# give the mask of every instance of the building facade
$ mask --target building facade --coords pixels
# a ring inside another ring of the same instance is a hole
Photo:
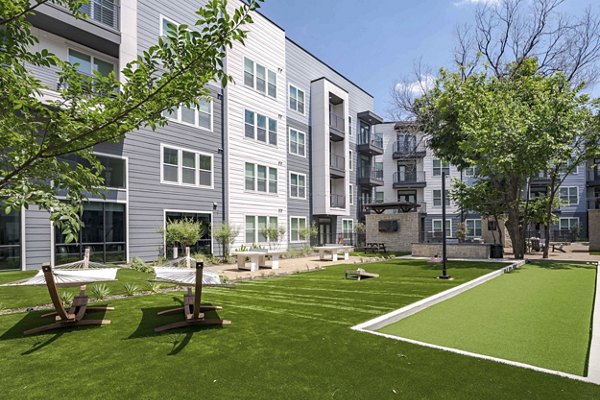
[[[268,244],[263,229],[269,226],[282,227],[285,234],[276,245],[280,248],[300,247],[310,242],[300,232],[313,223],[318,229],[317,243],[336,243],[352,233],[359,216],[358,191],[372,183],[359,180],[359,171],[370,176],[374,168],[373,159],[360,159],[358,131],[370,142],[372,126],[383,121],[373,113],[373,97],[341,74],[290,39],[282,28],[258,13],[253,19],[245,45],[235,44],[224,61],[226,72],[235,78],[229,86],[210,85],[211,97],[198,108],[179,107],[169,118],[168,126],[130,132],[121,143],[99,145],[93,150],[105,167],[104,174],[107,190],[105,198],[90,198],[81,217],[85,225],[77,243],[66,243],[61,233],[53,228],[47,212],[33,208],[0,216],[0,269],[38,269],[43,262],[58,264],[81,258],[85,247],[91,247],[93,259],[102,262],[125,262],[136,256],[148,261],[170,254],[161,233],[168,221],[187,218],[200,221],[209,229],[193,250],[219,255],[219,247],[210,232],[225,221],[239,228],[240,233],[232,247]],[[61,58],[77,63],[82,74],[118,72],[130,61],[154,44],[174,24],[195,25],[195,12],[205,1],[180,1],[177,8],[165,0],[92,0],[86,11],[88,20],[76,20],[63,8],[50,3],[39,6],[31,19],[40,49],[47,48]],[[33,72],[47,87],[43,96],[57,96],[58,82],[56,71],[51,68],[33,68]],[[241,5],[241,1],[232,1],[231,8]]]

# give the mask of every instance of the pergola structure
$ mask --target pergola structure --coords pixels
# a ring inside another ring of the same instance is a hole
[[[421,205],[417,203],[397,202],[389,202],[387,203],[372,203],[364,205],[365,209],[373,210],[377,214],[382,214],[386,210],[390,209],[397,210],[400,212],[416,212]]]

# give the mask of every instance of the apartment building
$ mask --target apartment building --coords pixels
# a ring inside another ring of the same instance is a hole
[[[450,189],[454,180],[461,180],[469,184],[478,180],[475,168],[469,168],[462,171],[435,156],[428,146],[422,132],[417,131],[412,123],[402,122],[388,122],[374,126],[377,137],[382,137],[384,151],[382,155],[377,156],[375,162],[383,168],[383,186],[374,189],[373,198],[374,202],[399,202],[418,203],[424,229],[421,239],[425,241],[432,240],[440,236],[442,229],[442,187],[441,176],[444,171],[448,177],[446,183],[446,192]],[[586,238],[588,230],[587,209],[600,207],[600,174],[598,168],[590,169],[599,162],[579,166],[565,178],[559,190],[561,206],[556,212],[558,220],[551,230],[552,237],[559,239]],[[458,224],[464,222],[467,228],[467,237],[481,237],[484,230],[482,218],[478,215],[460,208],[446,195],[446,227],[449,237],[455,237]],[[530,197],[545,196],[550,182],[547,173],[542,172],[530,181]],[[528,235],[543,237],[543,226],[532,225]]]
[[[290,39],[282,28],[262,15],[254,15],[245,45],[237,44],[226,54],[225,69],[236,81],[224,88],[217,84],[210,85],[211,97],[197,108],[180,107],[169,116],[169,124],[156,130],[145,129],[129,133],[121,143],[99,145],[93,150],[103,164],[107,190],[105,198],[90,198],[81,217],[85,224],[77,243],[65,243],[62,233],[54,228],[46,212],[35,208],[0,216],[0,269],[36,269],[45,261],[57,264],[80,258],[85,248],[90,246],[94,261],[122,262],[138,256],[147,261],[170,254],[160,231],[168,221],[184,218],[200,221],[209,229],[193,250],[219,254],[210,230],[224,221],[241,228],[233,247],[267,243],[262,230],[268,226],[282,226],[287,234],[277,245],[282,248],[306,245],[299,232],[313,222],[318,228],[317,243],[333,243],[352,233],[358,217],[358,192],[382,184],[372,156],[381,153],[373,126],[383,121],[373,113],[373,96]],[[157,41],[169,28],[169,24],[194,26],[195,12],[205,1],[178,2],[177,7],[164,0],[91,0],[86,12],[88,20],[76,20],[65,9],[50,3],[39,6],[31,20],[41,48],[47,48],[63,59],[79,63],[81,74],[118,72],[124,65]],[[51,68],[35,68],[34,72],[48,88],[43,95],[55,97],[58,83],[56,71]],[[240,6],[241,1],[232,1],[230,7]]]

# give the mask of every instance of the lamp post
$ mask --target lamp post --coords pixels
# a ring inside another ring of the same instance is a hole
[[[446,280],[452,278],[447,273],[447,266],[446,229],[446,182],[445,184],[446,177],[446,173],[442,170],[441,174],[442,184],[441,194],[442,196],[442,274],[437,278]]]

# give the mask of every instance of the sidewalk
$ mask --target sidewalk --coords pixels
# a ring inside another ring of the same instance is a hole
[[[596,255],[590,255],[588,245],[581,243],[573,243],[563,248],[564,252],[558,251],[553,252],[551,246],[548,255],[548,260],[573,261],[592,261],[596,262],[600,261],[600,256]],[[542,259],[543,253],[540,252],[525,253],[525,259]],[[505,252],[505,258],[512,258],[512,248],[507,248]]]

